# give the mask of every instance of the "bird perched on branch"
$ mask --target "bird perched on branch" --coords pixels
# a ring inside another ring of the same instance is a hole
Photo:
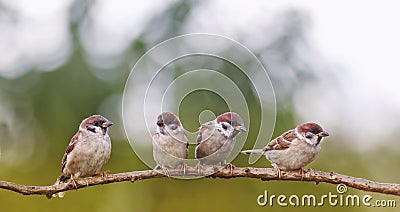
[[[280,170],[295,170],[299,169],[303,175],[303,170],[302,168],[312,162],[316,157],[320,151],[321,147],[321,142],[323,138],[329,136],[327,132],[323,130],[321,126],[315,123],[305,123],[299,125],[295,128],[284,133],[268,143],[266,147],[262,149],[246,150],[241,152],[245,154],[260,154],[265,156],[271,163],[277,171],[279,179],[282,176]]]
[[[228,112],[218,116],[213,120],[206,123],[202,124],[199,130],[199,134],[197,138],[197,145],[195,151],[195,156],[199,161],[198,168],[201,168],[202,164],[215,165],[219,164],[222,165],[228,165],[232,168],[231,164],[226,164],[226,160],[229,155],[234,147],[236,140],[236,136],[241,132],[246,132],[246,129],[244,125],[244,122],[241,117],[237,114],[233,112]]]
[[[183,174],[185,174],[185,160],[188,156],[188,148],[189,144],[184,130],[178,117],[172,113],[168,112],[163,112],[158,116],[156,124],[157,125],[156,132],[152,137],[153,143],[153,157],[157,164],[156,168],[161,168],[168,177],[170,174],[168,170],[171,168],[183,168]]]
[[[77,185],[75,179],[85,177],[91,177],[100,173],[101,168],[103,167],[110,157],[111,149],[111,140],[108,134],[108,129],[113,123],[109,121],[101,115],[92,115],[81,122],[78,132],[73,136],[62,159],[62,163],[61,174],[58,178],[55,184],[59,184],[61,182],[65,182],[70,179],[76,188]],[[59,193],[52,195],[54,196],[64,197],[64,191]],[[51,196],[47,197],[51,199]]]

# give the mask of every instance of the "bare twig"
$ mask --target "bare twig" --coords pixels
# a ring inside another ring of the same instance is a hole
[[[313,170],[306,171],[303,176],[297,171],[282,171],[281,179],[279,179],[275,170],[270,168],[235,167],[233,170],[224,168],[214,173],[207,176],[213,178],[234,178],[238,177],[247,178],[257,178],[264,181],[273,180],[307,181],[318,183],[322,182],[334,184],[344,184],[350,187],[360,190],[400,196],[400,184],[383,183],[371,181],[366,179],[343,175],[332,172],[325,172]],[[98,176],[87,178],[77,180],[77,187],[76,189],[72,183],[62,183],[57,185],[45,186],[27,186],[5,181],[0,181],[0,188],[9,190],[26,195],[50,195],[58,192],[78,189],[86,187],[125,181],[129,181],[134,182],[146,179],[159,178],[168,177],[154,170],[146,170],[144,171],[137,171],[113,174],[109,174],[106,176]],[[186,176],[198,176],[198,169],[191,167],[187,167]],[[177,175],[182,175],[182,169],[168,171],[172,176]],[[214,167],[206,167],[205,173],[212,173]]]

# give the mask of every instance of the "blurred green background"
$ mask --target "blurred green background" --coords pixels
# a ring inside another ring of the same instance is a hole
[[[109,170],[113,173],[148,169],[135,154],[124,134],[121,112],[121,103],[125,82],[135,62],[148,50],[160,42],[178,35],[193,32],[206,32],[220,34],[234,39],[248,47],[266,66],[274,88],[277,102],[277,115],[273,138],[303,121],[317,121],[332,135],[324,141],[320,155],[308,168],[339,173],[381,182],[399,183],[400,150],[396,138],[400,124],[398,85],[389,88],[391,92],[384,92],[390,83],[390,78],[396,79],[395,71],[382,64],[382,70],[358,70],[348,61],[333,57],[320,46],[321,40],[315,32],[320,20],[312,13],[310,4],[237,2],[223,1],[156,1],[149,3],[138,1],[78,1],[66,0],[55,3],[51,1],[3,1],[0,6],[0,179],[26,185],[52,185],[60,172],[60,161],[67,145],[82,119],[93,114],[102,114],[116,124],[109,130],[112,141],[112,155],[104,170]],[[261,207],[257,205],[256,198],[266,190],[272,195],[313,194],[318,196],[336,191],[336,185],[292,182],[267,182],[251,179],[199,179],[195,180],[153,179],[133,183],[125,182],[93,187],[67,192],[65,198],[48,200],[43,196],[25,196],[5,190],[0,190],[0,211],[162,211],[201,211],[210,210],[233,211],[257,211],[270,210],[269,206]],[[180,117],[187,130],[194,131],[199,127],[198,121],[191,118],[207,109],[219,114],[227,109],[216,95],[205,92],[200,92],[187,97],[180,106]],[[251,112],[251,121],[258,124],[260,111],[257,96],[245,80],[232,76],[243,91]],[[361,211],[384,210],[397,212],[396,208],[340,207],[324,206],[324,210]],[[372,195],[374,199],[395,200],[399,203],[400,197],[358,191],[350,188],[347,194]],[[251,126],[244,149],[252,148],[257,134],[257,126]],[[286,207],[272,206],[273,211],[292,210],[321,211],[319,207]],[[386,45],[387,51],[376,51],[374,56],[393,57],[391,50],[399,44],[394,42],[393,46]],[[232,163],[237,166],[248,166],[248,155],[239,155]],[[266,159],[261,158],[253,167],[271,167]],[[232,68],[223,62],[218,69],[222,74]],[[331,40],[340,44],[341,32],[337,31],[338,41]],[[361,61],[368,64],[374,60],[366,60],[360,55]],[[177,67],[175,71],[178,76],[184,67]],[[357,44],[357,37],[350,37],[351,42]],[[334,49],[345,54],[347,49]],[[381,43],[384,38],[380,37],[374,42]],[[381,46],[370,44],[370,48]],[[350,30],[358,31],[356,26]],[[388,79],[376,77],[382,75]]]

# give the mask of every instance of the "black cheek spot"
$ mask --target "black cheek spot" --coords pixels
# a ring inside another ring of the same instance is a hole
[[[87,126],[86,129],[94,133],[96,133],[95,128],[93,127]]]
[[[160,127],[162,127],[164,124],[163,120],[161,119],[159,119],[156,124]]]
[[[222,124],[222,128],[225,130],[227,130],[227,126],[224,124]]]

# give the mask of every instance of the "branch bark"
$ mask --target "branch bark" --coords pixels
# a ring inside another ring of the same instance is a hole
[[[208,173],[206,177],[217,178],[234,178],[238,177],[247,178],[257,178],[264,181],[275,180],[303,181],[314,182],[317,184],[321,182],[333,184],[342,184],[360,190],[400,196],[400,184],[382,183],[340,174],[332,172],[326,172],[314,170],[309,170],[304,172],[303,175],[298,171],[282,171],[280,180],[278,177],[276,170],[271,168],[234,167],[233,169],[223,168],[216,172],[215,167],[205,167],[204,173]],[[154,170],[146,170],[144,171],[137,171],[113,174],[109,174],[105,176],[97,176],[86,178],[76,180],[77,186],[76,188],[72,182],[62,183],[57,185],[45,186],[27,186],[5,181],[0,181],[0,188],[16,192],[25,195],[45,195],[50,196],[55,193],[65,191],[79,189],[91,186],[127,181],[134,182],[147,179],[169,177]],[[199,176],[197,168],[187,167],[185,176]],[[172,176],[182,176],[182,170],[177,170],[169,170],[169,174]]]

